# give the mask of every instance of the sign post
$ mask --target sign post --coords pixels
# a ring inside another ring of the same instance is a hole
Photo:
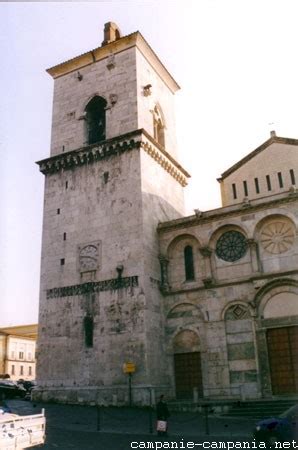
[[[135,371],[136,369],[135,364],[131,362],[128,362],[123,364],[123,372],[126,374],[128,374],[129,390],[129,405],[131,408],[132,404],[132,375]]]

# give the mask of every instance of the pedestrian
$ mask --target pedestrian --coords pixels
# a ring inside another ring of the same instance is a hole
[[[170,416],[169,410],[164,398],[164,395],[160,395],[159,401],[156,406],[157,422],[157,429],[158,435],[162,435],[167,436],[168,432],[168,419]]]

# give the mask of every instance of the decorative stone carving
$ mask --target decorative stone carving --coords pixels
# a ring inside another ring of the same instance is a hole
[[[248,308],[242,305],[238,304],[235,305],[230,307],[227,311],[225,315],[225,319],[230,320],[241,320],[245,319],[250,318],[250,314]]]
[[[291,185],[289,189],[289,195],[291,196],[296,195],[298,194],[298,190],[296,186],[295,185]]]
[[[113,69],[116,65],[115,60],[115,56],[114,54],[110,54],[107,59],[107,62],[106,66],[109,70]]]
[[[207,289],[212,287],[214,285],[214,281],[212,277],[207,277],[203,279],[203,283],[205,288],[207,288]]]
[[[268,252],[274,254],[280,254],[285,252],[289,250],[292,246],[294,242],[295,236],[295,229],[293,225],[289,219],[285,218],[278,218],[266,223],[262,228],[260,232],[260,241],[263,248]]]
[[[210,258],[212,254],[212,250],[209,247],[205,246],[207,247],[202,247],[198,250],[200,250],[200,252],[204,258]]]
[[[221,235],[216,244],[216,253],[217,257],[225,261],[229,262],[233,262],[238,260],[242,258],[246,253],[248,245],[246,237],[240,232],[235,230],[231,230],[226,232]]]
[[[96,271],[99,267],[100,254],[101,242],[93,242],[79,246],[78,247],[78,260],[79,270],[82,274],[82,272]]]
[[[251,206],[251,205],[250,201],[248,197],[244,197],[243,199],[242,206],[241,204],[242,208],[250,208]]]
[[[168,291],[169,289],[168,276],[168,266],[169,260],[165,257],[163,255],[159,255],[159,258],[161,270],[161,289],[165,291]]]
[[[110,94],[109,99],[110,101],[110,105],[113,106],[117,103],[118,99],[118,98],[117,94]]]
[[[149,84],[143,87],[143,93],[145,97],[150,96],[152,92],[151,93],[152,86],[153,85]]]
[[[138,276],[132,276],[119,279],[118,278],[96,282],[90,282],[77,285],[68,286],[59,288],[54,288],[46,290],[46,295],[47,299],[64,297],[71,296],[75,296],[101,292],[110,290],[111,291],[120,289],[125,288],[132,288],[138,286]]]
[[[141,148],[175,179],[183,186],[187,186],[187,179],[189,175],[167,152],[148,142],[153,139],[142,129],[136,131],[128,133],[117,138],[106,140],[98,144],[94,144],[48,158],[37,162],[42,173],[46,175],[59,172],[63,170],[71,170],[78,166],[89,164],[132,150]],[[82,115],[81,119],[85,119]]]
[[[197,218],[201,218],[203,215],[203,211],[202,211],[199,209],[194,209],[195,214]]]
[[[164,156],[162,151],[156,146],[151,145],[149,142],[141,142],[141,146],[144,150],[147,153],[160,165],[175,179],[180,183],[183,187],[187,185],[187,182],[186,177],[179,168],[176,168],[177,166],[171,162],[170,158],[168,158]]]

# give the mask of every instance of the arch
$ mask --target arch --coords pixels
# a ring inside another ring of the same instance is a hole
[[[194,331],[190,329],[186,329],[180,330],[173,338],[172,342],[173,350],[174,354],[180,353],[184,353],[197,352],[201,350],[201,345],[200,340],[198,334]]]
[[[298,316],[298,294],[293,292],[281,292],[274,295],[264,304],[263,315],[264,319],[273,318],[285,317],[289,316],[293,317],[294,316]]]
[[[267,303],[269,302],[271,298],[279,294],[286,293],[292,293],[298,296],[298,281],[286,278],[278,279],[268,283],[259,290],[255,297],[254,302],[256,306],[257,312],[259,317],[263,317],[265,308]]]
[[[296,227],[295,223],[291,218],[284,214],[275,213],[261,219],[256,225],[254,235],[256,240],[260,243],[260,247],[268,256],[285,253],[293,248],[296,236]]]
[[[240,320],[250,318],[253,316],[253,311],[252,306],[242,301],[240,301],[234,300],[236,301],[229,302],[223,309],[221,313],[221,320],[234,320],[228,318],[229,311],[233,311],[234,313],[235,320]],[[240,308],[246,309],[249,315],[245,317],[245,314],[238,313],[236,308],[237,308],[238,304]]]
[[[121,38],[121,33],[119,28],[117,27],[115,30],[115,40],[117,40]]]
[[[200,248],[200,243],[196,236],[191,234],[183,234],[175,237],[168,245],[166,251],[167,256],[170,258],[177,249],[177,246],[185,246],[189,244],[192,245],[198,245]]]
[[[87,129],[87,138],[88,144],[93,144],[100,141],[105,140],[106,136],[106,110],[107,102],[102,96],[94,95],[88,103],[85,108]]]
[[[216,229],[212,234],[209,241],[209,246],[213,251],[213,260],[216,265],[221,264],[219,265],[228,264],[232,264],[247,256],[249,253],[248,238],[248,234],[244,227],[234,224],[226,224]]]
[[[184,302],[186,303],[178,303],[172,307],[169,311],[167,315],[167,320],[176,319],[182,317],[194,317],[200,320],[201,321],[205,321],[204,316],[202,312],[198,306],[192,303],[187,302],[189,303]]]
[[[163,113],[161,108],[159,104],[156,104],[153,111],[153,129],[154,139],[163,147],[165,147],[165,131],[164,133],[165,127],[165,122]]]
[[[184,234],[173,239],[168,246],[167,252],[168,266],[168,279],[170,286],[181,285],[181,283],[190,282],[194,282],[199,276],[201,269],[201,262],[199,258],[199,243],[195,236]]]
[[[241,233],[248,239],[249,237],[249,233],[246,227],[240,226],[237,224],[230,223],[228,224],[222,225],[218,227],[218,228],[214,230],[210,237],[208,245],[210,248],[215,249],[217,239],[224,233],[231,230],[239,231]]]

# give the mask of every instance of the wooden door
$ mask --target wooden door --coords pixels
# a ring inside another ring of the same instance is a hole
[[[288,327],[272,329],[267,330],[267,343],[271,376],[272,392],[274,394],[285,394],[298,393],[298,326],[293,327]]]
[[[176,395],[177,399],[193,399],[193,387],[198,389],[199,398],[203,396],[202,376],[201,367],[201,356],[200,352],[192,352],[190,353],[184,353],[174,354],[175,384],[176,382]]]

